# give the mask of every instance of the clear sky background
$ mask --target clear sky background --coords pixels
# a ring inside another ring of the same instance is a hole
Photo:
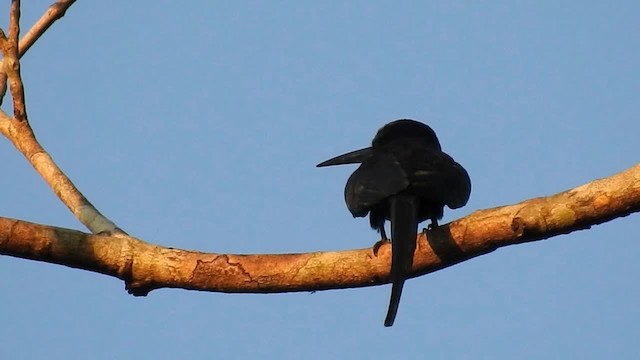
[[[327,251],[370,247],[378,238],[365,219],[353,219],[343,204],[343,187],[354,166],[317,169],[315,164],[335,155],[368,145],[378,128],[393,119],[414,118],[433,126],[445,150],[468,169],[474,187],[467,207],[445,211],[444,223],[478,210],[550,195],[629,168],[640,161],[640,1],[546,1],[271,1],[134,2],[80,1],[22,59],[29,117],[41,142],[81,190],[106,215],[132,235],[165,246],[214,252],[259,253]],[[639,310],[639,213],[582,231],[544,241],[508,247],[406,283],[395,327],[383,328],[390,286],[306,293],[261,295],[212,293],[162,289],[138,299],[127,294],[121,281],[99,274],[5,256],[0,257],[0,359],[52,358],[83,359],[145,358],[396,359],[638,359]],[[8,141],[0,139],[2,165],[0,215],[39,223],[85,230]],[[25,31],[49,5],[51,0],[23,2],[23,24]],[[8,2],[0,10],[1,25],[6,29]]]

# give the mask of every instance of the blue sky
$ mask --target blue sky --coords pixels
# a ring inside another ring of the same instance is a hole
[[[75,183],[99,209],[129,233],[156,244],[205,251],[243,253],[327,251],[368,247],[378,239],[365,219],[353,219],[344,205],[342,191],[353,166],[318,169],[314,165],[334,155],[367,145],[380,126],[397,118],[414,118],[433,126],[445,150],[468,169],[474,187],[467,207],[444,213],[447,222],[479,210],[549,195],[625,169],[639,162],[640,24],[638,2],[548,1],[456,1],[193,2],[157,1],[153,3],[79,1],[22,59],[29,117],[39,139]],[[394,328],[383,328],[390,286],[308,293],[264,295],[223,294],[163,289],[139,299],[128,295],[118,279],[59,266],[8,257],[0,257],[0,357],[81,359],[214,357],[219,358],[407,358],[458,359],[637,358],[640,291],[635,284],[639,270],[638,214],[579,232],[529,244],[508,247],[439,272],[408,281]],[[1,140],[0,153],[6,176],[0,176],[0,215],[41,223],[84,230],[7,140]],[[22,10],[25,31],[50,3],[32,0]],[[4,4],[0,21],[6,27],[8,6]]]

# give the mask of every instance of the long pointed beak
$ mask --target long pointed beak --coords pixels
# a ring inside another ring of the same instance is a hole
[[[373,153],[371,146],[367,148],[365,148],[346,153],[325,161],[317,165],[317,167],[321,167],[337,165],[348,164],[360,163],[371,156]]]

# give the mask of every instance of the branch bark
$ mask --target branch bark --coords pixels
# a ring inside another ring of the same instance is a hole
[[[321,252],[297,254],[264,254],[248,255],[205,253],[157,246],[129,236],[96,236],[72,230],[35,224],[12,219],[0,218],[0,254],[54,263],[101,273],[125,280],[129,292],[135,295],[145,295],[152,290],[165,287],[207,291],[237,293],[268,293],[321,290],[370,286],[387,283],[390,259],[390,247],[387,243],[380,248],[377,256],[373,255],[371,248],[337,252]],[[474,212],[466,217],[419,235],[411,277],[423,275],[487,253],[504,246],[539,240],[583,229],[640,211],[640,163],[633,167],[610,177],[598,180],[552,196],[531,199],[517,204]]]

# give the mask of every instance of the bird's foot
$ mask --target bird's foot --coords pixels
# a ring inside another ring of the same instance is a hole
[[[431,222],[426,229],[422,229],[425,231],[427,230],[431,231],[438,227],[438,223],[436,219],[432,219]]]
[[[377,257],[380,247],[390,242],[390,240],[383,238],[375,243],[372,248],[374,256],[376,256]]]

